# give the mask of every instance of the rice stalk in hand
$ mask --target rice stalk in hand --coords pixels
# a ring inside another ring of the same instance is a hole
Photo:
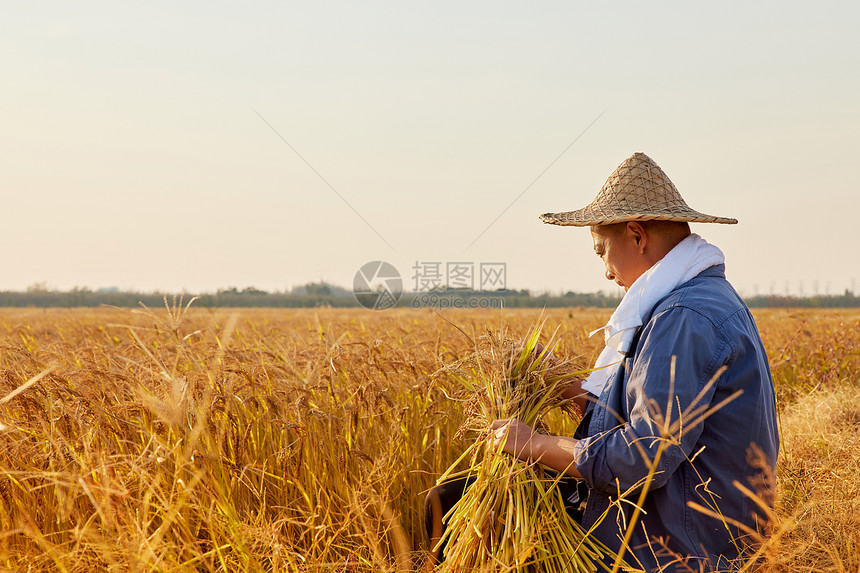
[[[588,535],[587,531],[568,514],[558,487],[559,478],[536,463],[527,463],[502,453],[502,445],[494,448],[486,438],[491,421],[515,417],[540,432],[548,433],[542,418],[553,409],[567,404],[562,394],[572,378],[585,372],[572,372],[568,364],[554,358],[550,351],[556,342],[554,334],[544,349],[537,346],[543,322],[532,329],[524,343],[506,339],[502,333],[485,337],[485,345],[453,370],[456,377],[468,388],[476,392],[466,405],[467,418],[459,434],[478,433],[477,441],[439,479],[439,484],[454,477],[467,476],[473,480],[463,496],[445,516],[446,528],[440,543],[448,542],[439,571],[595,572],[599,567],[608,571],[602,559],[615,557],[608,548]],[[471,455],[471,462],[468,470],[455,472],[458,463]]]

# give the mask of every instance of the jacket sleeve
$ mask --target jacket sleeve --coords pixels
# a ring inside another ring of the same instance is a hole
[[[731,359],[732,350],[727,338],[710,320],[694,310],[684,307],[672,307],[653,316],[644,327],[632,361],[627,359],[624,364],[629,370],[622,396],[620,415],[624,421],[615,427],[580,440],[575,449],[577,470],[592,487],[609,494],[640,489],[659,450],[660,455],[650,489],[661,488],[685,459],[693,455],[704,422],[692,411],[701,406],[710,404],[717,384],[705,388],[716,372]],[[673,378],[672,371],[673,356],[675,364]]]

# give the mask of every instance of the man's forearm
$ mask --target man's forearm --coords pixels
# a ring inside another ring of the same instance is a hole
[[[557,471],[578,478],[582,478],[574,464],[575,459],[574,448],[578,441],[574,438],[552,435],[540,434],[536,432],[529,426],[514,418],[503,420],[497,420],[491,423],[489,437],[493,448],[501,447],[504,452],[525,461],[538,462]]]
[[[564,474],[580,479],[582,478],[575,465],[574,445],[579,441],[573,438],[552,435],[534,434],[531,443],[531,459]]]

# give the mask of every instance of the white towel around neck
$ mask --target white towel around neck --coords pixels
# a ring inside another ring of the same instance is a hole
[[[724,263],[724,255],[718,247],[712,245],[696,234],[690,234],[632,284],[605,326],[591,333],[604,332],[605,347],[597,359],[595,366],[598,370],[593,371],[582,385],[583,388],[596,396],[600,395],[605,385],[616,373],[620,363],[629,348],[637,328],[643,324],[644,317],[649,314],[655,305],[678,286],[693,278],[706,269]]]

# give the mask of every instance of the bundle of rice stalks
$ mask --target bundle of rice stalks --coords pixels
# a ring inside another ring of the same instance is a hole
[[[543,419],[552,409],[567,404],[561,393],[568,387],[571,378],[586,373],[571,371],[570,364],[554,359],[550,352],[555,342],[555,333],[544,349],[537,345],[543,323],[532,329],[524,344],[507,339],[502,335],[485,337],[486,348],[476,349],[474,355],[450,370],[474,394],[466,405],[467,419],[459,434],[477,433],[476,440],[437,482],[465,476],[472,481],[463,496],[445,516],[446,528],[439,545],[447,542],[440,571],[595,572],[598,567],[608,570],[601,559],[615,556],[567,513],[558,485],[561,477],[535,463],[524,462],[502,452],[501,446],[493,447],[487,437],[491,421],[515,417],[540,432],[547,433]],[[458,472],[454,469],[471,455],[470,468]]]

